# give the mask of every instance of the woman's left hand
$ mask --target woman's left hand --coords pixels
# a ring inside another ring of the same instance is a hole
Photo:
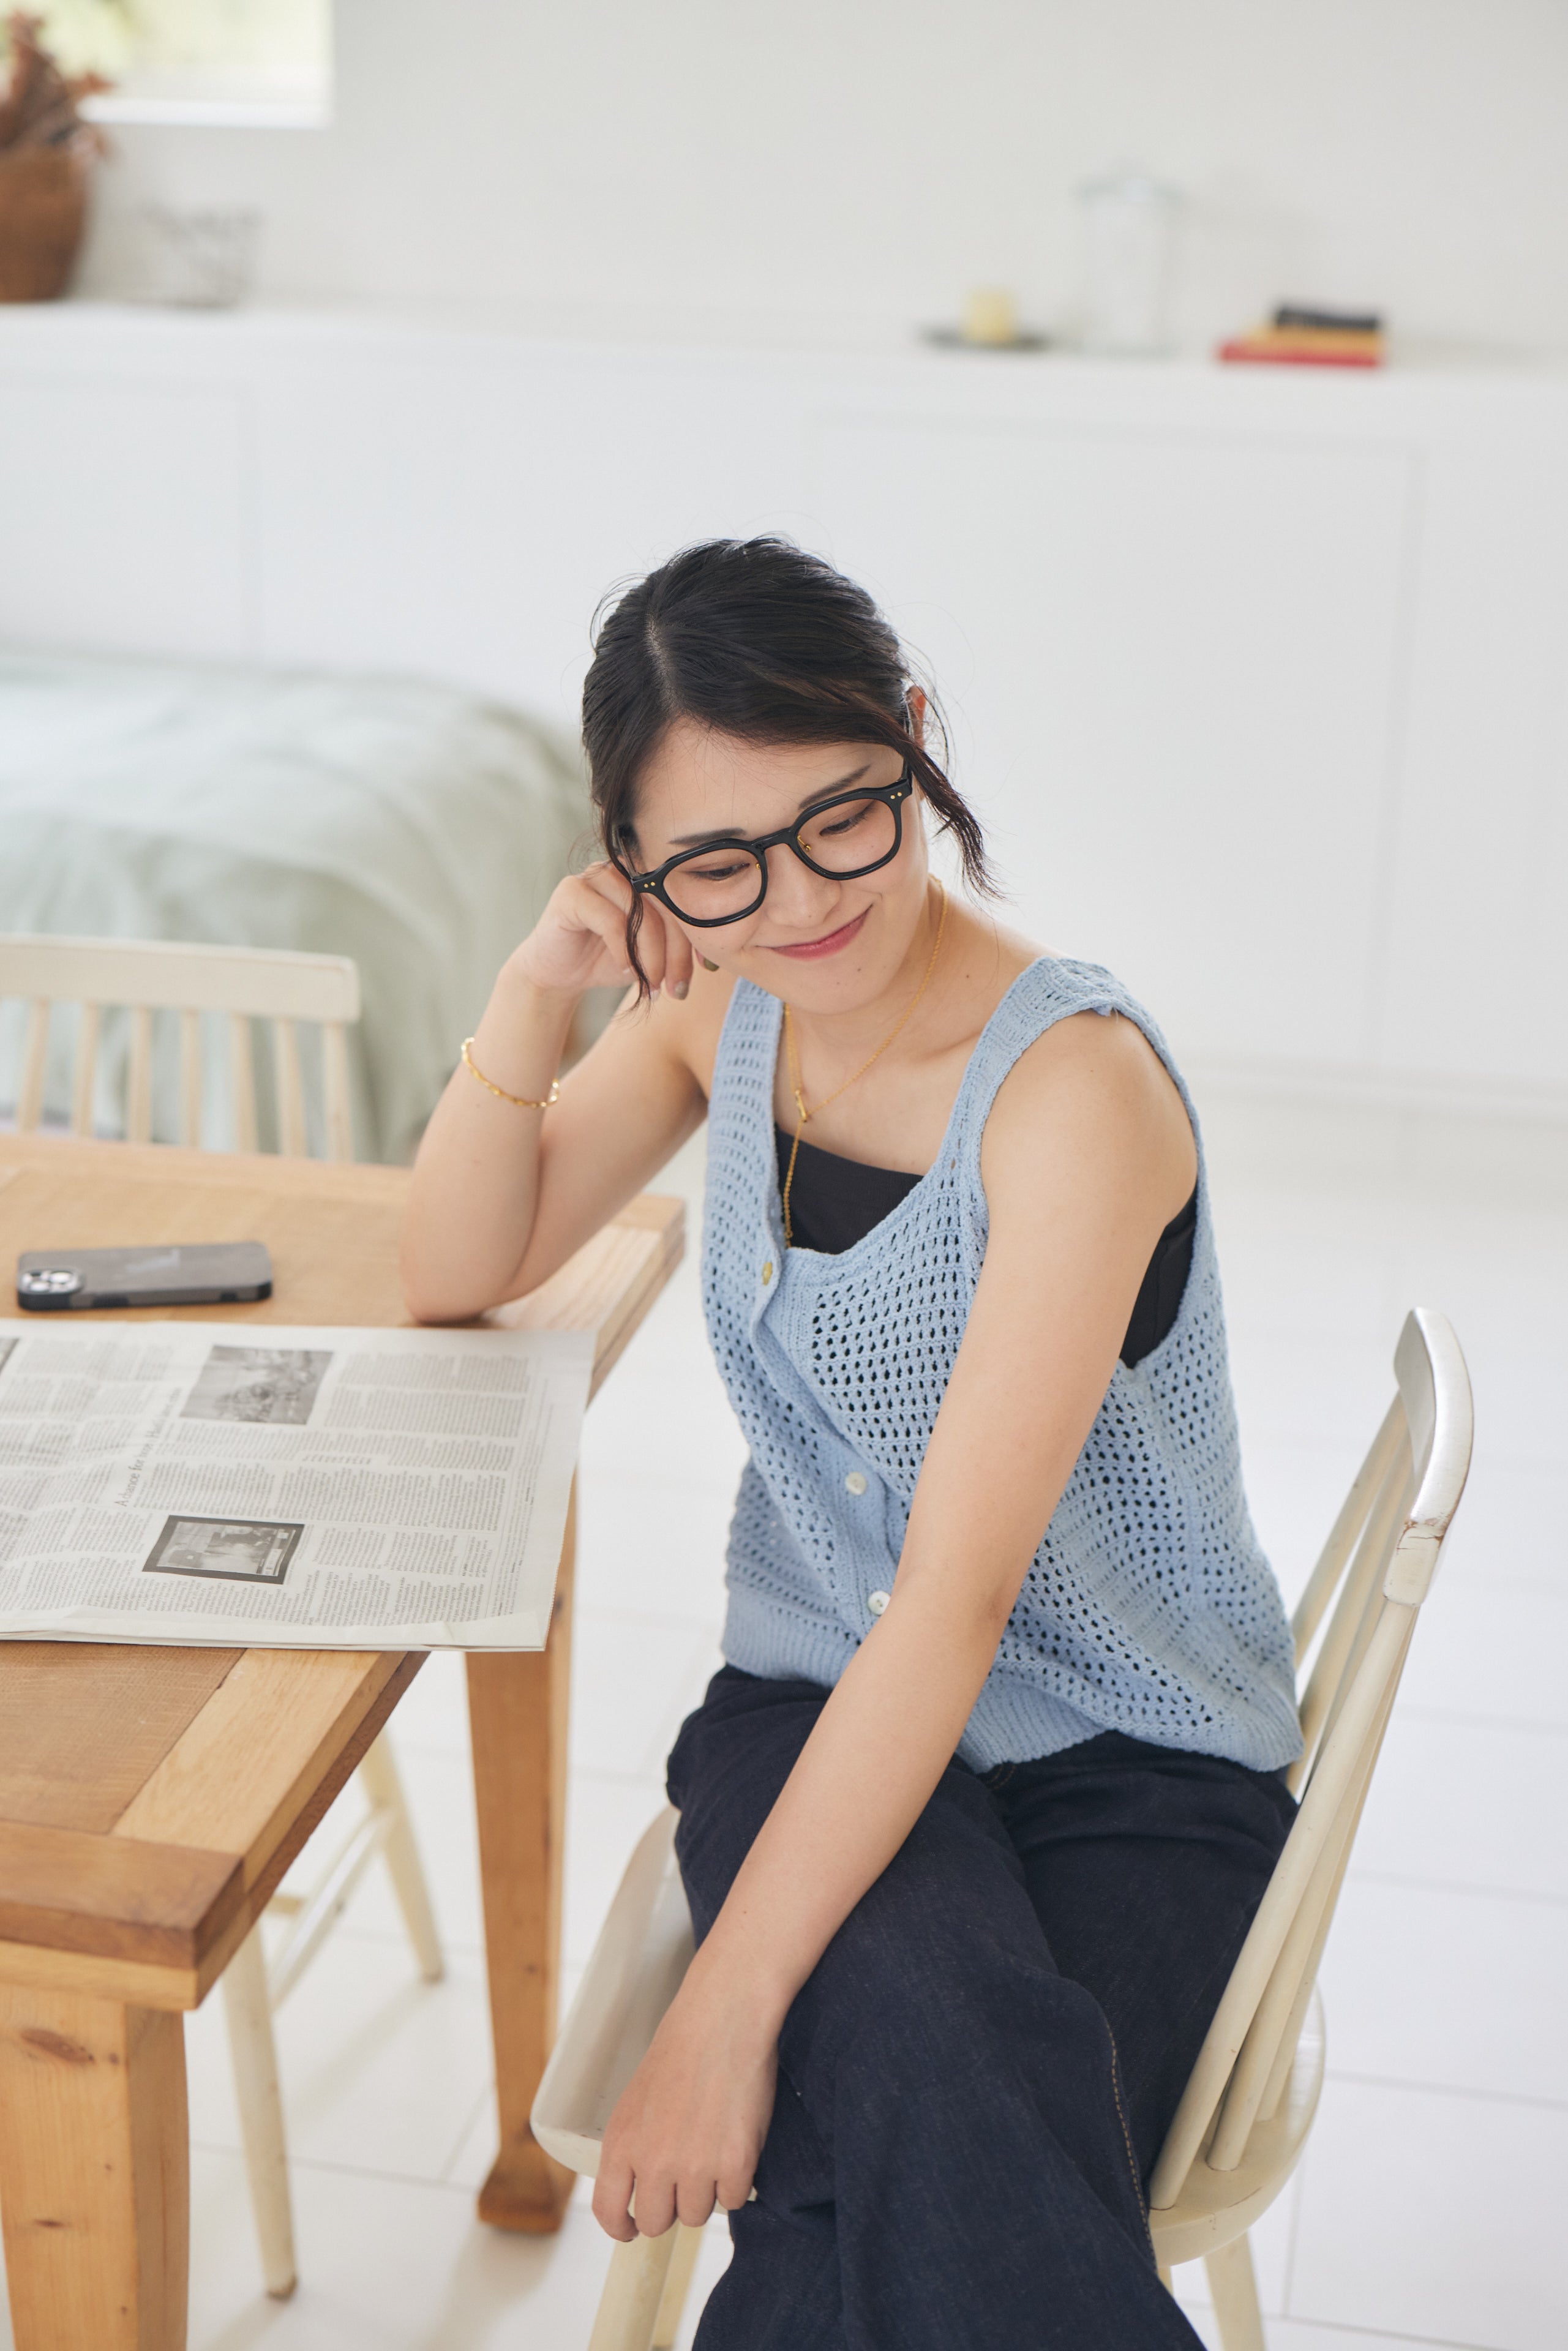
[[[746,2203],[773,2108],[777,2070],[777,2032],[759,2013],[760,2003],[703,1982],[695,1968],[660,2024],[650,2049],[618,2103],[604,2136],[593,2200],[594,2214],[607,2232],[622,2241],[664,2234],[676,2219],[694,2228],[706,2222],[716,2204],[727,2210]]]

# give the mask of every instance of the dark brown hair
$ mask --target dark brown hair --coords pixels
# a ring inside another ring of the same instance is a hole
[[[991,891],[979,822],[940,766],[911,731],[910,692],[915,681],[896,636],[865,591],[824,561],[779,538],[710,541],[685,549],[600,611],[583,695],[582,729],[593,800],[606,852],[624,866],[632,862],[638,790],[644,769],[665,729],[682,716],[741,740],[763,744],[865,741],[888,745],[904,758],[927,802],[957,844],[967,883],[984,894]],[[635,946],[644,903],[637,893],[626,930],[629,958],[642,978]],[[946,755],[946,742],[939,712],[929,703],[930,721]]]

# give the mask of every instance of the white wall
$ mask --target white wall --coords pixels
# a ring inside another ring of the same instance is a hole
[[[0,312],[0,639],[436,673],[572,719],[588,654],[588,618],[604,590],[696,536],[782,525],[861,576],[934,672],[953,725],[956,778],[977,806],[1021,927],[1061,950],[1107,962],[1157,1008],[1181,1058],[1315,1087],[1568,1110],[1568,371],[1347,374],[950,354],[729,351],[307,314],[159,314],[75,304]]]
[[[106,291],[123,265],[124,218],[147,199],[254,203],[267,218],[262,290],[271,298],[556,304],[939,319],[974,282],[1015,283],[1039,318],[1059,320],[1075,298],[1077,183],[1119,160],[1138,160],[1189,194],[1176,325],[1185,344],[1204,344],[1281,296],[1385,305],[1404,329],[1532,347],[1568,347],[1568,6],[1561,0],[339,0],[338,120],[324,131],[120,130],[85,284]]]

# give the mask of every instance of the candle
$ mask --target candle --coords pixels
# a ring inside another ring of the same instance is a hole
[[[1002,345],[1013,343],[1019,337],[1015,297],[1006,289],[980,288],[969,292],[964,307],[962,332],[964,341],[982,345]]]

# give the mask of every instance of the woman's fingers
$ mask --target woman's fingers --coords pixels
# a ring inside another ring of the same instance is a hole
[[[600,939],[612,964],[611,978],[632,976],[625,943],[626,924],[631,910],[632,893],[623,875],[607,861],[588,868],[578,879],[582,887],[581,917]]]
[[[689,990],[697,952],[685,929],[655,899],[645,898],[637,943],[637,955],[651,991],[684,1000]],[[631,974],[624,946],[625,925],[633,896],[624,876],[608,862],[589,868],[578,880],[588,885],[593,903],[584,907],[584,916],[602,940],[606,953],[616,957],[616,977]]]
[[[592,2199],[592,2210],[601,2226],[617,2241],[631,2242],[638,2233],[638,2227],[630,2215],[634,2175],[626,2160],[611,2157],[607,2147],[602,2157]]]
[[[724,2210],[733,2210],[751,2200],[754,2195],[754,2179],[757,2158],[754,2155],[747,2158],[742,2158],[722,2168],[716,2184],[716,2202]]]
[[[638,958],[652,992],[658,993],[681,974],[672,951],[679,932],[655,900],[645,898],[637,941]],[[622,964],[630,971],[624,949],[625,923],[632,903],[630,886],[612,865],[591,867],[583,879],[591,880],[615,913],[615,941]]]
[[[634,898],[625,875],[610,861],[601,861],[558,885],[543,917],[519,953],[533,977],[548,987],[578,988],[624,982],[635,977],[626,944],[626,930]],[[643,899],[636,953],[649,990],[682,999],[688,994],[697,950],[677,920],[653,898]]]
[[[688,993],[695,959],[693,945],[681,925],[663,908],[650,902],[638,944],[639,956],[653,987],[681,1001]]]
[[[664,2018],[644,2057],[622,2095],[605,2132],[593,2203],[596,2217],[612,2236],[627,2242],[633,2229],[648,2237],[663,2236],[676,2219],[700,2228],[717,2204],[734,2210],[747,2200],[772,2107],[775,2064],[771,2047],[761,2060],[744,2034],[736,2035],[721,2014],[716,2034],[713,2017],[684,1990]]]
[[[646,2237],[659,2237],[666,2233],[676,2219],[676,2194],[674,2181],[655,2174],[639,2175],[632,2205],[636,2231]]]
[[[649,911],[637,939],[638,956],[651,990],[658,994],[665,981],[667,957],[666,947],[667,933],[662,914],[655,908]]]
[[[672,919],[665,919],[666,942],[664,987],[667,992],[678,999],[684,999],[688,992],[695,965],[695,951],[689,936],[683,927]]]
[[[612,2152],[607,2145],[595,2184],[591,2208],[601,2226],[618,2241],[630,2242],[635,2235],[663,2236],[677,2219],[689,2227],[703,2227],[716,2207],[727,2208],[745,2201],[750,2187],[750,2169],[733,2173],[733,2195],[727,2195],[722,2185],[702,2175],[700,2169],[682,2170],[675,2176],[651,2163],[640,2173],[627,2157]]]
[[[687,2227],[699,2228],[705,2225],[720,2199],[716,2194],[715,2183],[708,2181],[699,2182],[684,2179],[677,2185],[674,2201],[676,2217]]]

